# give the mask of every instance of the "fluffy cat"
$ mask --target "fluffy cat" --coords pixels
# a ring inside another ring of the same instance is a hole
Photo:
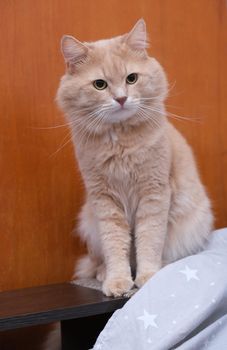
[[[166,76],[162,67],[154,58],[148,56],[146,49],[148,45],[145,22],[141,18],[128,34],[105,40],[87,43],[82,43],[70,36],[63,36],[61,47],[67,68],[61,80],[57,95],[57,102],[66,115],[70,124],[76,154],[86,190],[86,202],[81,211],[79,232],[82,238],[87,244],[89,254],[78,263],[76,274],[80,277],[96,277],[103,282],[103,292],[108,296],[119,296],[130,290],[134,284],[140,287],[165,264],[194,253],[202,248],[212,228],[213,218],[208,197],[200,180],[191,149],[183,137],[168,121],[166,117],[164,102],[167,95],[168,86]],[[135,249],[136,273],[134,282],[130,264],[130,253],[132,242]]]

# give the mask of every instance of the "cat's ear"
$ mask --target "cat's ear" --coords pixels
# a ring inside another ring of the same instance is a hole
[[[68,66],[71,65],[75,65],[84,61],[85,61],[88,54],[88,48],[82,43],[76,39],[72,36],[66,35],[64,35],[61,40],[61,50],[65,61]]]
[[[126,43],[133,49],[138,50],[142,50],[146,49],[149,45],[148,42],[148,38],[146,30],[146,24],[144,20],[143,19],[139,19],[131,31],[127,34],[126,33],[125,39]]]

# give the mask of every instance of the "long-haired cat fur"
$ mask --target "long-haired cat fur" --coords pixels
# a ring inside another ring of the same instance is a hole
[[[129,33],[110,39],[86,43],[82,43],[71,36],[63,36],[61,47],[66,64],[66,71],[61,80],[57,95],[57,102],[65,114],[71,128],[75,151],[86,189],[86,201],[80,214],[79,234],[87,244],[88,254],[77,264],[76,273],[77,277],[95,277],[103,282],[103,292],[108,296],[119,296],[130,290],[134,284],[139,288],[165,264],[199,251],[203,246],[212,228],[213,218],[208,197],[200,179],[191,149],[184,138],[167,119],[164,102],[167,96],[168,86],[166,76],[162,67],[153,57],[149,57],[147,51],[148,44],[145,21],[140,19]],[[133,280],[130,262],[130,253],[132,241],[135,248],[136,274]]]

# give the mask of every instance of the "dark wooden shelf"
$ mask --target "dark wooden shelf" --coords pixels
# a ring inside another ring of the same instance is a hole
[[[124,297],[118,298],[113,298],[105,297],[102,292],[89,288],[77,286],[69,283],[64,283],[60,284],[50,285],[12,291],[2,292],[0,294],[0,330],[7,330],[29,326],[45,324],[60,321],[76,319],[104,314],[111,314],[117,309],[122,307],[128,299]]]

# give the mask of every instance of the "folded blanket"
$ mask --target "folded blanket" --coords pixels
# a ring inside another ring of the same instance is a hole
[[[157,273],[127,302],[123,308],[115,312],[98,338],[93,350],[164,350],[178,349],[183,350],[227,350],[227,229],[222,229],[214,232],[205,250],[195,255],[187,257],[165,267]]]

